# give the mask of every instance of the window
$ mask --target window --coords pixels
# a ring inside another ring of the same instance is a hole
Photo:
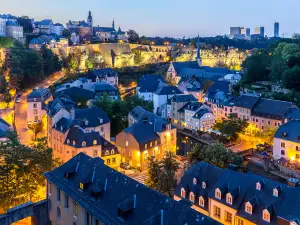
[[[112,162],[113,164],[116,163],[116,158],[112,158]]]
[[[152,142],[150,142],[150,147],[152,147]]]
[[[83,148],[84,147],[86,146],[86,142],[84,140],[82,143]]]
[[[60,201],[60,190],[61,189],[57,188],[57,194],[56,192],[57,196],[57,201]]]
[[[281,147],[284,148],[285,148],[285,142],[281,142]]]
[[[77,145],[76,144],[75,140],[74,142],[73,140],[73,146]]]
[[[232,214],[226,211],[225,212],[225,221],[229,223],[232,223]]]
[[[193,192],[190,192],[189,198],[191,202],[194,202],[195,200],[195,194],[194,196]]]
[[[77,216],[78,216],[78,206],[77,202],[73,201],[73,204],[74,208],[73,206],[74,211],[74,215]]]
[[[33,105],[33,108],[37,108],[37,104],[35,102]]]
[[[202,188],[205,189],[206,189],[206,183],[204,182],[202,182]]]
[[[261,190],[261,185],[258,181],[256,184],[256,190],[260,190],[259,191]]]
[[[146,161],[148,157],[148,153],[146,151],[144,154],[144,158]]]
[[[215,196],[217,199],[221,199],[221,193],[219,189],[216,189],[215,192]]]
[[[128,141],[126,141],[125,145],[128,147]]]
[[[93,145],[97,145],[97,140],[94,140],[93,143]]]
[[[145,144],[145,149],[147,149],[147,144]]]
[[[231,194],[228,193],[226,196],[226,201],[227,203],[232,205],[232,198]]]
[[[64,201],[64,206],[65,208],[69,208],[68,197],[69,196],[65,194],[64,198],[65,196]]]
[[[52,182],[48,182],[48,193],[50,196],[52,192],[51,183]]]
[[[184,189],[185,188],[181,188],[181,197],[185,198],[186,197],[186,193]]]
[[[296,151],[299,151],[299,146],[296,146]]]
[[[245,212],[250,213],[248,214],[252,214],[252,205],[248,202],[247,201],[245,208]]]
[[[101,127],[100,130],[102,133],[104,131],[104,127]]]
[[[278,197],[278,191],[275,187],[273,190],[273,195],[274,197]]]
[[[221,218],[221,209],[219,207],[215,206],[214,207],[214,211],[213,209],[214,215],[215,217],[220,218]]]
[[[263,213],[263,220],[267,221],[265,222],[270,222],[270,215],[268,211],[266,210],[264,210]]]
[[[107,163],[108,165],[112,162],[111,161],[110,159],[107,159]]]
[[[82,191],[84,188],[84,184],[80,182],[80,185],[79,186]]]
[[[285,155],[285,150],[281,150],[281,155]]]
[[[300,155],[298,154],[296,154],[296,159],[300,159]]]
[[[199,197],[199,205],[202,207],[204,207],[205,203],[203,197],[201,197],[203,196]]]
[[[60,219],[61,217],[61,212],[59,207],[57,207],[57,218]]]
[[[155,145],[157,145],[157,141],[155,141]]]
[[[96,150],[94,150],[93,155],[93,157],[97,157],[98,155],[98,151]]]
[[[238,218],[237,223],[237,225],[244,225],[244,221],[240,218]]]
[[[109,156],[109,151],[107,149],[105,152],[106,157],[108,154]]]
[[[195,178],[193,178],[193,184],[196,185],[197,183],[197,179]]]
[[[166,126],[166,130],[171,130],[171,124],[169,124]]]
[[[111,154],[114,154],[114,149],[112,149],[111,152]]]

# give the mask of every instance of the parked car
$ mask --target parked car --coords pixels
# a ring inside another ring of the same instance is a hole
[[[16,98],[15,102],[18,103],[22,102],[21,101],[21,94],[18,94],[16,97]]]
[[[126,170],[129,170],[131,168],[129,164],[124,162],[122,162],[121,164],[120,162],[120,167]]]

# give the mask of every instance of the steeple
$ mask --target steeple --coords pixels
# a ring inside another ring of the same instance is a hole
[[[200,42],[199,33],[198,33],[197,48],[197,55],[196,60],[200,68],[202,65],[201,53]]]
[[[90,9],[89,11],[87,20],[87,24],[92,27],[93,25],[93,20],[92,15]]]
[[[114,30],[115,28],[115,23],[113,18],[112,27]]]

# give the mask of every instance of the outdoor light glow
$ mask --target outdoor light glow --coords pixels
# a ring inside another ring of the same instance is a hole
[[[166,135],[169,136],[172,134],[169,132],[167,132]]]

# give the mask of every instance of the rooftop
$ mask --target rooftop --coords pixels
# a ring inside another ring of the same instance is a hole
[[[300,144],[300,120],[292,120],[280,126],[274,136],[276,138],[298,143]]]

